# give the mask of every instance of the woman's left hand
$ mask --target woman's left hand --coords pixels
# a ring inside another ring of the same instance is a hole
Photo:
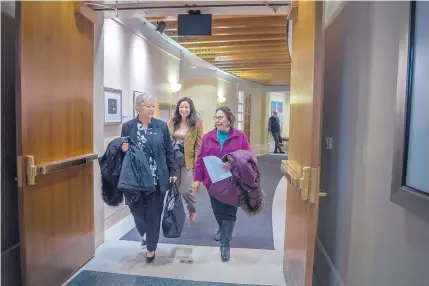
[[[177,181],[177,177],[175,176],[171,177],[170,178],[170,182],[176,182]]]
[[[223,164],[223,168],[226,170],[230,170],[231,168],[231,166],[229,162],[224,162]]]

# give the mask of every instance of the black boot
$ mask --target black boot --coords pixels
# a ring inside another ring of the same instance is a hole
[[[221,252],[221,258],[223,262],[226,262],[230,260],[230,244],[234,228],[235,222],[236,221],[224,220],[222,221],[221,232],[221,240],[220,238],[221,246],[220,248]]]
[[[214,237],[215,242],[216,241],[220,241],[221,237],[221,229],[219,228]]]
[[[214,236],[214,240],[216,241],[220,241],[221,235],[221,228],[222,220],[219,220],[217,217],[216,220],[218,224],[219,228]]]

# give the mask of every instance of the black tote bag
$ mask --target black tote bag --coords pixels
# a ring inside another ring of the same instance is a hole
[[[180,237],[182,232],[185,221],[185,217],[186,217],[180,193],[179,192],[176,183],[172,183],[167,195],[162,222],[162,228],[164,237],[169,238],[176,238]]]

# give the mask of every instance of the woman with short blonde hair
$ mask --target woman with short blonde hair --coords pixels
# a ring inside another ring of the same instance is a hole
[[[136,118],[126,122],[122,126],[121,137],[127,137],[132,144],[137,144],[143,152],[148,162],[151,175],[141,177],[142,180],[154,180],[146,183],[156,187],[150,192],[124,193],[126,203],[129,207],[134,218],[137,229],[142,238],[142,246],[147,245],[146,263],[152,263],[155,259],[155,253],[159,239],[161,218],[163,210],[165,193],[169,190],[171,181],[175,181],[177,179],[175,163],[173,159],[173,146],[166,122],[154,118],[155,108],[155,98],[151,95],[147,93],[142,93],[135,98],[135,108],[138,114]],[[129,143],[122,143],[122,152],[129,152]]]

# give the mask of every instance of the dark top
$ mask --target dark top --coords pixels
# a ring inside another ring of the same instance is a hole
[[[269,120],[270,127],[269,129],[271,133],[279,133],[280,131],[280,126],[279,121],[276,117],[272,116],[271,116]]]
[[[155,172],[155,176],[160,187],[161,192],[165,193],[169,188],[170,185],[169,178],[177,175],[176,166],[173,155],[173,146],[169,131],[166,123],[153,117],[147,132],[142,131],[147,142],[142,144],[143,148],[147,150],[152,149],[144,154],[149,157],[153,157],[154,161],[152,166],[156,165]],[[142,133],[138,126],[139,122],[138,117],[126,122],[122,126],[121,137],[130,137],[135,142],[144,141],[137,139]]]
[[[147,130],[145,130],[143,124],[139,121],[138,120],[137,129],[137,143],[143,151],[147,159],[154,182],[155,185],[158,185],[158,180],[159,180],[157,163],[155,157],[154,153],[151,147],[148,143],[149,136],[153,136],[152,128],[152,124],[153,123],[149,122]]]
[[[130,204],[129,199],[136,201],[143,194],[149,194],[156,190],[153,177],[145,154],[141,147],[129,137],[119,137],[110,142],[103,156],[99,158],[99,162],[102,179],[102,196],[107,205],[116,206],[123,202],[123,196],[125,196],[125,203]],[[127,152],[123,153],[121,149],[121,145],[126,142],[130,144]]]

